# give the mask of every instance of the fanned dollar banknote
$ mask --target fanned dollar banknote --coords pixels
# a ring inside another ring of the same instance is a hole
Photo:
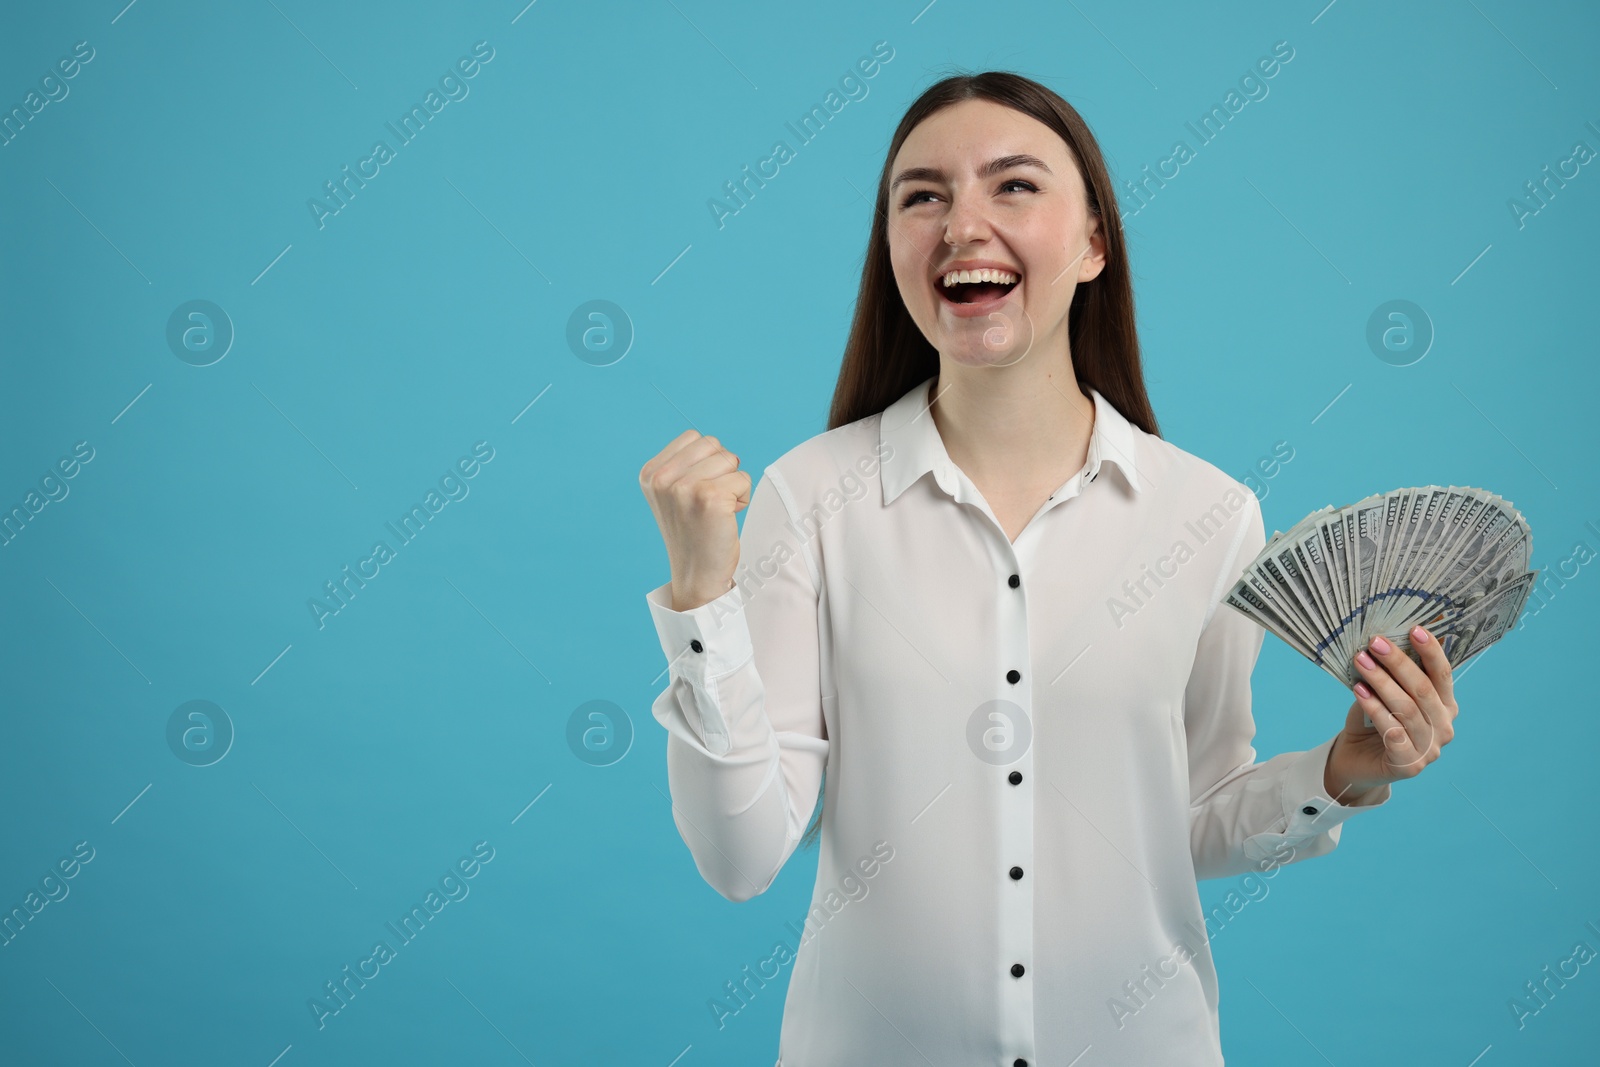
[[[1516,623],[1539,573],[1530,569],[1531,531],[1517,508],[1497,495],[1479,488],[1428,486],[1393,490],[1342,508],[1326,507],[1305,517],[1287,532],[1276,532],[1226,596],[1226,603],[1262,625],[1349,688],[1360,679],[1351,659],[1378,634],[1418,661],[1408,634],[1419,623],[1438,639],[1454,670],[1500,639]]]

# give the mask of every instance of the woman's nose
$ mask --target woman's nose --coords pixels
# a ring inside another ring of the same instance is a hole
[[[966,244],[989,235],[989,225],[983,203],[968,197],[958,197],[953,200],[947,220],[946,239],[947,243],[954,245]]]

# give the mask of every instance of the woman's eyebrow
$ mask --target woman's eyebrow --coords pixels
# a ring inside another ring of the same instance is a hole
[[[979,178],[986,178],[1015,167],[1032,167],[1042,170],[1048,174],[1052,173],[1047,165],[1031,154],[1019,153],[995,158],[982,165],[978,171]],[[922,180],[941,182],[947,180],[944,172],[936,168],[924,167],[915,167],[902,171],[892,182],[890,188],[891,192],[905,181]]]

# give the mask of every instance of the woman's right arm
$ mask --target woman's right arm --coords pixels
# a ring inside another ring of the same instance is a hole
[[[643,468],[640,482],[661,526],[674,578],[646,595],[668,665],[669,684],[652,705],[652,714],[668,732],[667,763],[674,821],[705,880],[728,900],[744,901],[766,890],[796,847],[813,812],[828,750],[822,711],[816,561],[795,534],[780,472],[769,467],[751,493],[748,478],[716,440],[689,430]],[[735,516],[749,502],[742,533]],[[737,569],[743,581],[729,589]]]

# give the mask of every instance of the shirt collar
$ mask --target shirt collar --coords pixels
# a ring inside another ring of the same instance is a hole
[[[957,469],[949,457],[929,409],[930,388],[934,374],[908,391],[882,413],[880,424],[882,451],[881,476],[885,506],[923,475],[932,472],[939,487],[954,497],[957,487]],[[1095,477],[1103,461],[1112,461],[1135,492],[1141,489],[1137,466],[1137,429],[1093,387],[1086,387],[1095,407],[1095,418],[1088,451],[1088,474]]]

